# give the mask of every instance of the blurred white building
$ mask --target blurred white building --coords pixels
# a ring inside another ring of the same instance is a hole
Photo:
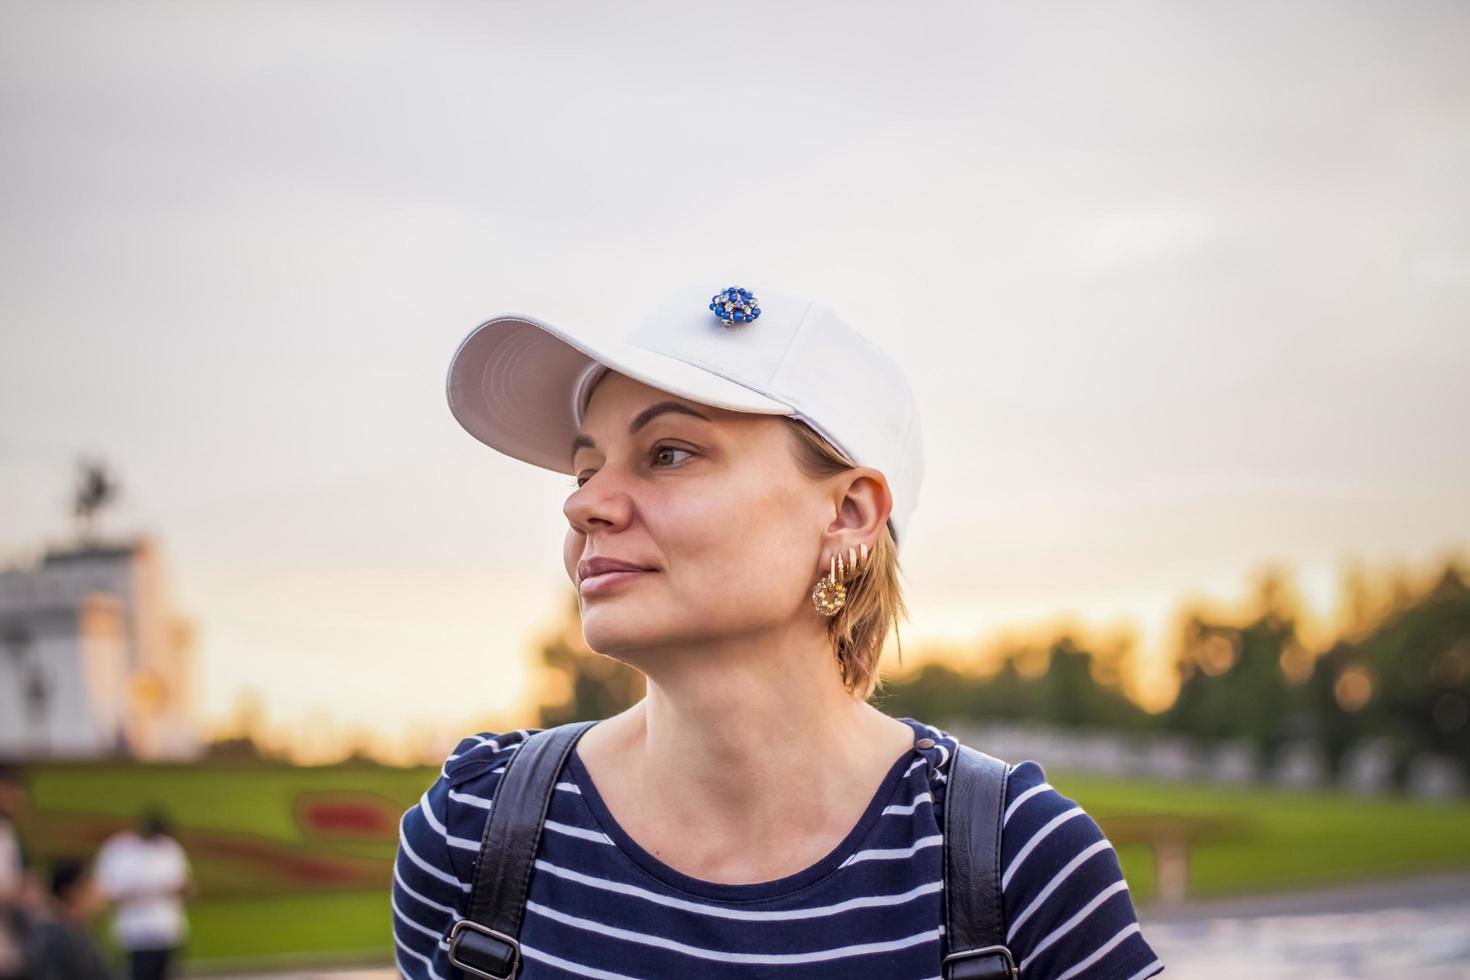
[[[0,569],[0,756],[84,758],[123,755],[141,759],[195,758],[203,748],[193,712],[194,652],[190,624],[171,607],[156,543],[144,536],[129,542],[52,550],[31,566]]]

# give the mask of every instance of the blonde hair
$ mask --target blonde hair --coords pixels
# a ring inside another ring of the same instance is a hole
[[[888,630],[894,630],[901,666],[902,650],[897,628],[899,617],[908,618],[908,611],[902,595],[899,558],[891,524],[887,522],[870,551],[868,561],[846,580],[846,600],[842,609],[829,619],[829,634],[845,687],[856,697],[866,701],[882,685],[878,667]],[[793,433],[798,467],[815,480],[851,469],[855,465],[826,439],[800,420],[782,417]]]

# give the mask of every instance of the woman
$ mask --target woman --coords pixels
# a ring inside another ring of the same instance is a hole
[[[641,670],[647,694],[636,706],[587,728],[566,760],[541,836],[520,937],[523,978],[927,978],[941,975],[941,807],[954,738],[913,718],[891,718],[869,704],[884,638],[904,610],[897,570],[923,471],[916,400],[896,365],[820,303],[734,288],[678,294],[623,340],[595,339],[524,316],[497,317],[473,331],[456,352],[449,375],[450,409],[471,434],[508,455],[576,477],[563,509],[568,524],[563,555],[590,648]],[[1114,852],[1092,818],[1046,783],[1042,769],[1030,761],[1009,768],[1002,846],[1002,902],[1009,946],[1023,978],[1143,978],[1164,969],[1142,935]],[[466,909],[476,856],[500,775],[531,729],[466,737],[446,760],[439,778],[403,817],[392,895],[398,967],[406,977],[451,979],[466,975],[448,960],[447,937]]]

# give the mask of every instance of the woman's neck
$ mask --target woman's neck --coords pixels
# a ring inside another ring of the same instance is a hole
[[[636,787],[638,795],[663,812],[670,826],[696,826],[732,840],[756,841],[793,821],[791,801],[798,790],[807,819],[829,831],[831,821],[843,822],[866,802],[889,767],[913,742],[912,729],[848,693],[825,635],[812,644],[773,643],[769,637],[702,645],[698,651],[663,652],[640,665],[647,677],[647,695],[637,705],[595,726],[583,737],[604,767]]]

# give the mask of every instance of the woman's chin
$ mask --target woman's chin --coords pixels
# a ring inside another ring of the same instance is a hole
[[[630,602],[625,608],[612,608],[613,603],[605,607],[597,603],[583,605],[581,618],[584,637],[589,647],[597,652],[614,656],[623,651],[633,651],[655,647],[672,639],[674,631],[656,626],[652,617],[647,612],[634,609]]]

